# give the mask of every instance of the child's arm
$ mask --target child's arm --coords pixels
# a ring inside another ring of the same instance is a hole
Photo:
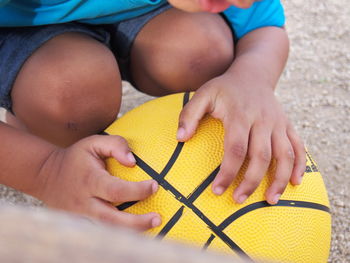
[[[52,207],[82,214],[105,221],[144,230],[160,224],[160,217],[154,213],[139,215],[134,215],[119,211],[109,203],[116,203],[144,199],[156,191],[158,186],[156,182],[152,180],[137,183],[124,181],[115,177],[110,176],[106,170],[103,159],[109,157],[114,157],[122,164],[128,166],[136,165],[125,139],[118,136],[92,136],[80,141],[66,149],[59,148],[31,135],[13,128],[0,121],[0,136],[1,140],[0,155],[0,183],[10,186],[40,199]]]
[[[266,193],[267,202],[275,205],[290,179],[292,184],[299,184],[305,169],[305,152],[303,144],[285,115],[281,106],[274,95],[274,90],[287,59],[289,46],[287,35],[284,29],[276,27],[263,27],[247,34],[237,42],[235,61],[224,74],[205,83],[196,93],[192,99],[185,107],[180,115],[178,139],[182,141],[188,140],[194,133],[201,118],[207,113],[223,121],[225,132],[224,145],[225,151],[220,171],[212,184],[214,193],[221,194],[230,185],[237,174],[247,153],[250,163],[244,179],[234,193],[234,199],[241,204],[258,186],[268,167],[272,156],[277,160],[277,167],[274,181]]]

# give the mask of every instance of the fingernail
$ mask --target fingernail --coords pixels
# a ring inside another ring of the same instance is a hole
[[[154,217],[152,220],[151,225],[152,223],[152,227],[156,227],[161,225],[161,219],[158,217]]]
[[[302,177],[301,176],[297,178],[297,184],[300,185],[302,181]]]
[[[223,194],[225,189],[221,186],[218,186],[213,189],[213,193],[217,195],[222,195]]]
[[[273,198],[272,202],[273,200],[273,204],[277,204],[279,200],[281,195],[280,194],[276,194]]]
[[[127,155],[128,160],[131,162],[136,163],[136,159],[135,158],[131,152],[130,151]]]
[[[185,129],[181,127],[180,127],[177,132],[177,139],[180,140],[184,139],[185,135]]]
[[[152,193],[153,193],[157,192],[158,188],[158,183],[155,181],[153,181],[152,186]]]
[[[246,195],[241,195],[240,197],[239,195],[237,202],[241,204],[249,197]]]

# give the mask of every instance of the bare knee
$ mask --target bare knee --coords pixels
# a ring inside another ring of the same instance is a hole
[[[33,133],[60,145],[68,145],[83,137],[99,132],[115,119],[120,107],[121,93],[121,82],[116,61],[108,49],[98,42],[86,36],[74,33],[68,33],[57,37],[48,42],[31,56],[23,66],[17,78],[12,91],[13,109],[15,114],[26,126]]]
[[[234,55],[234,46],[231,31],[222,18],[215,14],[191,14],[183,13],[177,10],[173,10],[168,13],[168,17],[156,17],[154,22],[155,27],[162,22],[156,20],[167,19],[171,20],[164,24],[168,27],[165,34],[160,41],[149,41],[148,38],[154,38],[152,24],[146,26],[144,31],[140,33],[134,44],[132,56],[132,67],[136,82],[141,90],[150,85],[160,88],[162,94],[151,94],[154,95],[163,95],[162,93],[170,93],[182,91],[195,90],[207,81],[225,72],[227,68],[231,65]],[[149,56],[144,59],[145,54]]]

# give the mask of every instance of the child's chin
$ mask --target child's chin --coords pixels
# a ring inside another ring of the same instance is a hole
[[[218,13],[223,11],[227,9],[230,5],[226,0],[199,0],[199,3],[202,11],[213,13]]]

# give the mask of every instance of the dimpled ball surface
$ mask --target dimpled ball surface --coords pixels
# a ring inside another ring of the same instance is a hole
[[[283,262],[326,262],[329,254],[331,231],[331,218],[327,194],[322,177],[309,153],[307,153],[307,168],[300,186],[288,185],[278,204],[271,206],[266,203],[264,194],[273,179],[276,162],[272,161],[266,175],[257,189],[243,204],[236,204],[231,195],[242,179],[248,164],[247,159],[240,171],[239,175],[223,195],[217,196],[211,192],[211,183],[217,174],[223,155],[223,145],[224,129],[220,121],[208,116],[201,121],[196,133],[187,143],[179,143],[176,139],[179,115],[183,107],[190,99],[193,94],[179,93],[150,101],[130,111],[105,130],[107,134],[122,136],[127,140],[137,160],[137,165],[132,168],[123,166],[113,159],[106,160],[107,168],[112,175],[130,181],[139,181],[153,179],[157,180],[160,186],[158,192],[147,199],[142,201],[120,204],[114,204],[121,210],[136,214],[156,212],[162,216],[162,224],[158,227],[149,230],[147,234],[163,239],[176,240],[202,248],[228,253],[241,258],[259,260],[269,260]]]

